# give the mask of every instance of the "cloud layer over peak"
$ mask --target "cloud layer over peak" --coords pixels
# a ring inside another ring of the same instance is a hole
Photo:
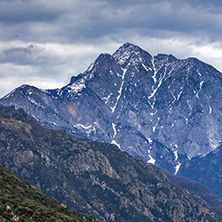
[[[172,54],[179,58],[196,57],[214,66],[222,72],[222,42],[221,38],[222,22],[222,2],[201,0],[194,1],[188,0],[168,0],[164,1],[156,0],[115,0],[111,1],[105,0],[68,0],[60,1],[50,0],[46,1],[40,0],[1,0],[0,6],[0,97],[22,84],[31,84],[43,88],[59,87],[68,82],[70,77],[84,71],[96,58],[102,52],[112,53],[125,42],[132,42],[138,45],[153,55],[160,53]]]

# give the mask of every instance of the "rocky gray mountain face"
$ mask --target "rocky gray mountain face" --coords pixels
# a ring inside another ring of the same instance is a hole
[[[186,177],[199,182],[207,186],[213,191],[219,195],[222,199],[222,161],[221,163],[222,157],[222,146],[219,147],[202,158],[198,156],[194,158],[184,165],[179,172],[179,174]]]
[[[96,216],[103,221],[134,222],[138,221],[181,222],[197,222],[202,221],[207,222],[222,221],[222,217],[204,201],[197,197],[192,197],[187,191],[179,189],[170,182],[167,177],[151,165],[146,163],[142,158],[134,158],[125,152],[120,151],[116,146],[110,144],[95,142],[84,139],[79,139],[63,131],[50,130],[42,126],[33,118],[29,116],[21,109],[16,110],[12,107],[0,107],[0,164],[38,188],[43,192],[82,212]],[[23,213],[27,213],[26,204],[22,209]],[[6,204],[13,200],[4,198]],[[22,198],[27,197],[27,192],[20,197]],[[19,184],[14,184],[13,189]],[[20,194],[14,193],[14,196]],[[18,198],[14,199],[18,202]],[[23,203],[19,202],[23,207]]]
[[[194,58],[180,60],[171,55],[159,54],[153,57],[149,53],[130,43],[126,43],[117,50],[113,55],[101,54],[89,67],[86,71],[71,79],[70,83],[62,88],[53,90],[41,90],[32,86],[24,85],[16,89],[0,100],[2,105],[13,105],[17,108],[22,108],[46,126],[53,128],[62,128],[74,134],[98,141],[103,141],[115,144],[122,150],[126,151],[134,156],[143,158],[150,163],[154,163],[175,174],[179,171],[181,164],[197,156],[203,156],[215,149],[221,144],[222,136],[222,104],[220,100],[222,93],[222,74],[214,68]]]

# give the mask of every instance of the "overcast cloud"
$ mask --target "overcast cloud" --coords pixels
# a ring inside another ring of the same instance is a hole
[[[42,88],[55,88],[60,87],[68,83],[71,76],[84,72],[100,53],[106,52],[111,54],[125,42],[130,42],[138,45],[153,55],[160,53],[172,54],[178,58],[196,57],[222,71],[222,1],[206,0],[164,0],[111,0],[65,0],[61,1],[51,0],[1,0],[0,5],[0,98],[14,88],[24,84],[30,84]]]

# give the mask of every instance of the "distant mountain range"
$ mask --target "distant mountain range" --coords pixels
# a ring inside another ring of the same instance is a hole
[[[84,214],[79,213],[64,204],[57,201],[53,198],[49,197],[45,195],[39,191],[33,186],[29,184],[20,178],[16,176],[4,168],[5,167],[0,166],[0,182],[1,186],[0,191],[0,222],[13,221],[47,221],[54,222],[58,221],[75,222],[81,221],[90,222],[98,222],[97,219]]]
[[[69,84],[59,89],[51,90],[42,90],[32,86],[24,85],[14,90],[0,100],[2,105],[13,105],[17,108],[23,108],[26,112],[34,117],[43,124],[51,128],[64,129],[73,134],[98,141],[112,143],[136,157],[140,157],[165,169],[174,174],[191,159],[198,156],[203,157],[220,146],[222,139],[222,74],[213,67],[202,62],[195,58],[180,60],[171,55],[159,54],[153,57],[147,52],[135,45],[126,42],[113,55],[101,54],[89,67],[86,71],[71,79]]]
[[[43,192],[82,212],[95,216],[103,221],[133,222],[138,221],[160,221],[164,222],[171,221],[175,222],[179,221],[183,222],[188,221],[196,222],[203,221],[222,221],[221,217],[218,212],[197,196],[195,197],[191,196],[188,191],[179,189],[168,180],[166,176],[153,166],[147,163],[141,158],[134,158],[111,144],[95,142],[89,140],[77,138],[63,131],[50,130],[40,125],[33,117],[29,116],[21,109],[15,110],[14,107],[6,107],[0,106],[0,163],[5,167],[35,186]],[[21,183],[23,185],[15,195],[20,196],[19,192],[25,192],[21,197],[25,199],[25,203],[30,201],[26,200],[28,194],[25,187],[33,192],[33,189],[23,181],[21,182],[13,176],[13,182],[9,184],[8,188],[16,189]],[[4,201],[0,198],[3,204],[10,203],[12,210],[14,210],[13,202],[11,194],[5,198]],[[28,214],[29,210],[23,202],[19,202],[21,209],[24,214]],[[39,194],[39,198],[47,205],[47,201]],[[186,188],[189,188],[191,183],[187,180]],[[0,175],[0,182],[6,184]],[[12,211],[16,216],[19,211]],[[179,183],[183,184],[183,179],[181,178]],[[1,174],[5,170],[1,168]],[[196,190],[200,191],[197,185]],[[17,210],[18,205],[14,204]],[[173,178],[178,181],[172,174]],[[52,211],[49,211],[55,216]]]

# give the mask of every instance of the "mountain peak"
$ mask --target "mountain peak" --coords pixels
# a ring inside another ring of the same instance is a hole
[[[152,56],[147,52],[140,48],[140,47],[128,42],[126,43],[125,43],[112,55],[115,60],[121,65],[125,66],[130,62],[142,62],[147,59],[150,60]]]
[[[132,43],[127,42],[123,44],[120,48],[137,48],[142,49],[140,47]]]
[[[141,52],[146,52],[147,54],[147,52],[143,50],[143,49],[136,45],[128,42],[125,43],[116,50],[116,52],[114,52],[113,57],[115,58],[122,54],[124,54],[129,53],[129,54]]]

